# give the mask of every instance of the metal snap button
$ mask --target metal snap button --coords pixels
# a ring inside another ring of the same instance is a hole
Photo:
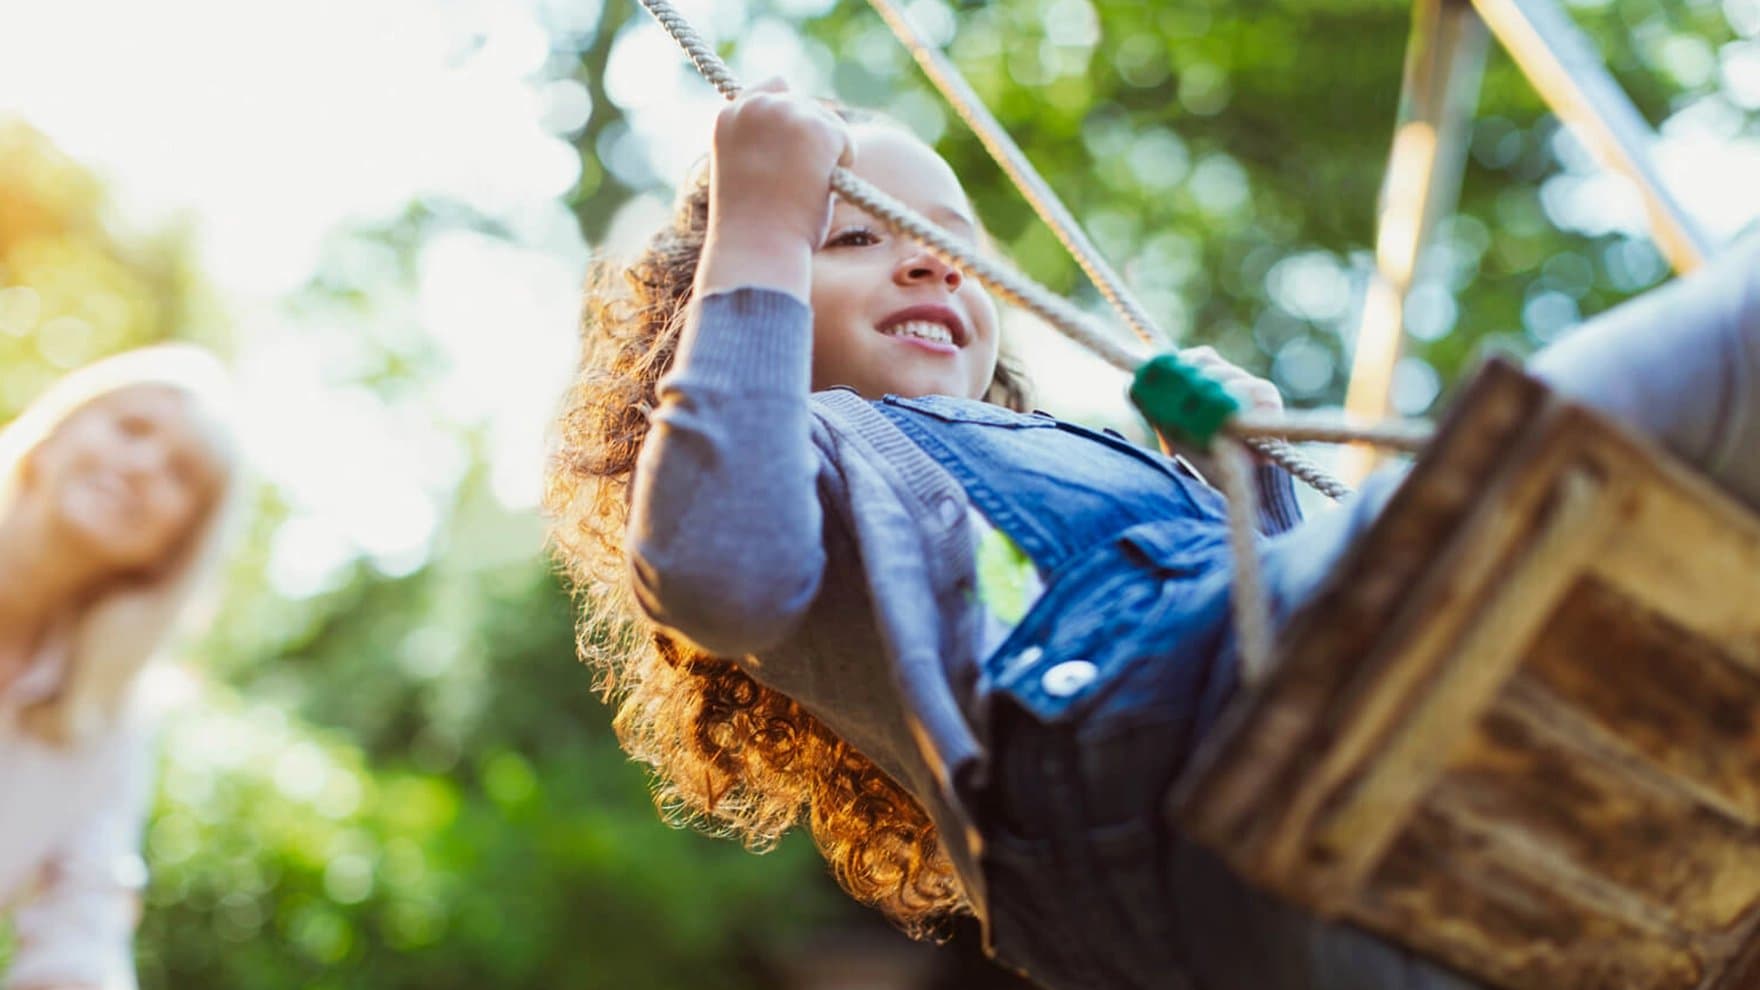
[[[962,508],[958,500],[951,496],[944,496],[938,500],[935,510],[940,520],[944,525],[951,526],[957,523],[962,514]]]
[[[1053,697],[1068,697],[1077,693],[1091,683],[1098,674],[1097,665],[1085,660],[1070,660],[1056,664],[1044,673],[1041,683],[1046,693]]]

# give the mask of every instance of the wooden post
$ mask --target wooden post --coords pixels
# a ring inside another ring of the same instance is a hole
[[[1416,0],[1406,57],[1399,110],[1378,208],[1376,261],[1355,340],[1352,370],[1345,406],[1350,415],[1372,422],[1387,415],[1392,372],[1400,354],[1404,301],[1416,277],[1419,254],[1438,220],[1453,210],[1457,202],[1470,125],[1477,99],[1487,45],[1485,28],[1466,0]],[[1343,474],[1347,480],[1358,480],[1372,468],[1375,454],[1366,447],[1346,450]]]
[[[1482,18],[1553,111],[1577,132],[1606,166],[1628,177],[1642,195],[1659,248],[1679,273],[1689,272],[1704,263],[1712,244],[1665,188],[1652,157],[1653,132],[1568,15],[1551,0],[1473,0]]]

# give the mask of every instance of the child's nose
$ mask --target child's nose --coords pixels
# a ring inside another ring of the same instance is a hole
[[[963,282],[963,273],[928,252],[918,251],[905,259],[895,270],[895,281],[901,285],[910,285],[930,281],[943,282],[950,291],[958,289]]]

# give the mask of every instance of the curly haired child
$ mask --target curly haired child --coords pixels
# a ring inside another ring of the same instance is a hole
[[[1228,612],[1229,561],[1222,499],[1177,459],[1026,409],[1021,379],[1000,359],[997,308],[973,281],[827,191],[838,163],[974,243],[980,232],[957,176],[926,144],[877,118],[827,108],[767,83],[730,104],[717,120],[707,176],[686,188],[676,217],[629,267],[600,266],[588,288],[582,372],[567,404],[547,497],[559,556],[592,598],[581,623],[582,654],[600,665],[627,751],[654,770],[662,809],[764,848],[803,820],[844,888],[916,934],[959,912],[977,915],[992,953],[1049,987],[1468,987],[1468,982],[1356,931],[1311,920],[1251,892],[1161,821],[1161,798],[1237,684]],[[1749,257],[1614,314],[1538,366],[1559,385],[1658,435],[1751,502],[1760,500],[1756,267]],[[1287,615],[1397,482],[1382,478],[1349,507],[1300,525],[1286,475],[1262,467],[1264,570],[1280,612]],[[1676,313],[1675,370],[1661,375],[1644,325],[1661,305]],[[1268,405],[1275,389],[1204,353],[1206,367]],[[1645,386],[1679,400],[1666,413],[1624,382],[1648,374]]]

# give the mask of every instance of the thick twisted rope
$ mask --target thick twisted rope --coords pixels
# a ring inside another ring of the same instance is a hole
[[[1001,262],[975,254],[969,243],[956,237],[841,166],[830,175],[830,188],[849,202],[923,244],[940,259],[970,275],[1006,301],[1028,310],[1117,368],[1131,373],[1145,357],[1117,342],[1081,310]],[[733,72],[668,0],[639,0],[687,54],[697,69],[726,99],[735,99],[743,89]]]
[[[1231,417],[1218,440],[1223,489],[1229,503],[1231,543],[1236,559],[1234,608],[1245,683],[1254,683],[1270,668],[1272,616],[1258,578],[1249,447],[1336,500],[1351,490],[1291,447],[1288,439],[1386,445],[1408,450],[1421,446],[1428,429],[1409,424],[1371,429],[1312,424],[1242,413]],[[1029,311],[1115,367],[1133,374],[1145,358],[1114,340],[1078,308],[1008,266],[976,254],[969,245],[840,166],[831,175],[830,188],[847,201],[923,244],[932,254],[979,281],[998,296]],[[966,121],[1128,325],[1148,342],[1160,336],[1140,306],[1000,127],[964,85],[954,69],[915,36],[902,16],[872,0]],[[733,72],[668,0],[639,0],[686,53],[700,74],[729,101],[743,90]]]
[[[889,0],[868,0],[938,90],[1061,243],[1131,331],[1148,346],[1161,346],[1171,340],[1153,321],[1125,283],[1090,241],[1083,229],[948,59],[918,32],[900,8]]]
[[[1252,458],[1246,446],[1231,438],[1217,438],[1214,451],[1220,485],[1228,507],[1230,546],[1235,568],[1232,583],[1231,610],[1235,625],[1242,683],[1249,687],[1257,685],[1270,671],[1273,654],[1274,630],[1270,604],[1261,580],[1256,542],[1257,501],[1253,479]]]
[[[923,37],[893,0],[868,1],[919,65],[927,77],[964,122],[1101,294],[1131,331],[1151,347],[1171,342],[1171,336],[1157,326],[1124,280],[1107,261],[999,121],[990,112],[949,59]],[[1274,433],[1268,436],[1248,436],[1248,445],[1301,480],[1336,500],[1350,493],[1350,488]]]
[[[642,0],[644,6],[649,12],[684,50],[701,76],[715,87],[725,99],[731,101],[739,96],[742,88],[733,72],[686,19],[667,0]]]

